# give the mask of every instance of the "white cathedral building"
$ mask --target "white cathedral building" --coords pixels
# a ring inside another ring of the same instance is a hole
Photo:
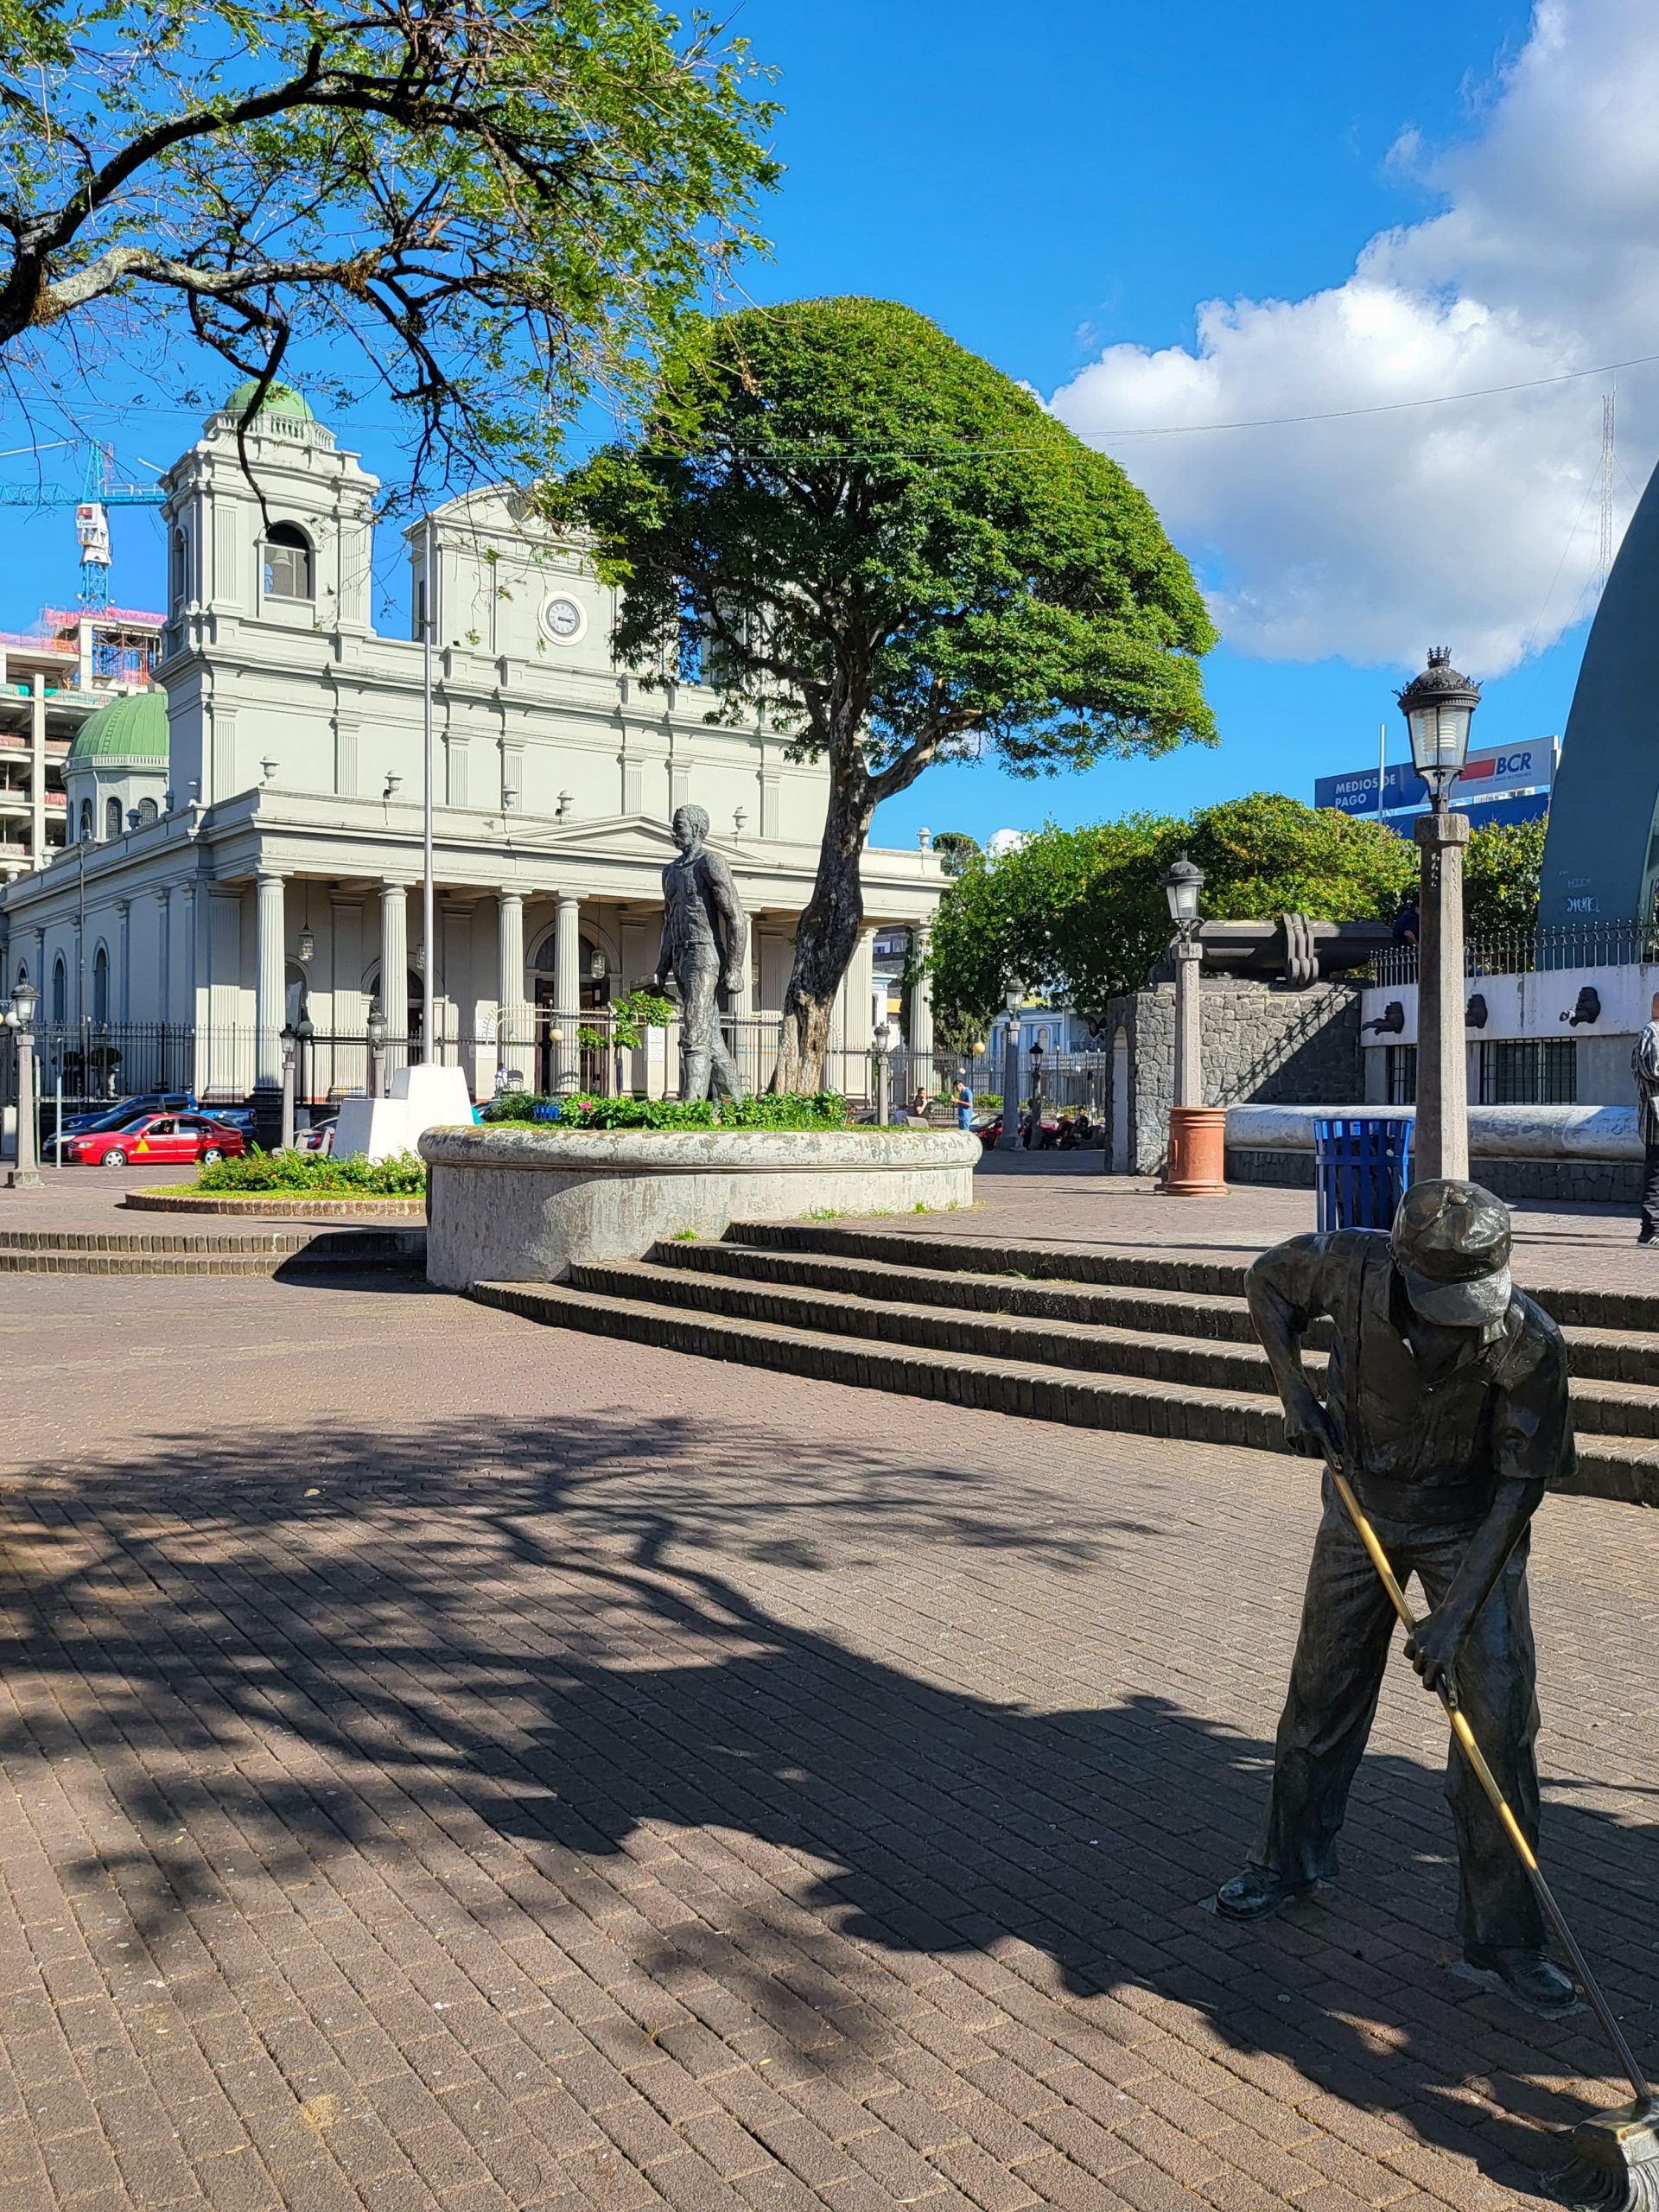
[[[301,1087],[310,1097],[363,1086],[371,1001],[417,1058],[425,966],[430,962],[439,1056],[462,1065],[479,1098],[510,1064],[532,1088],[589,1079],[606,1004],[653,974],[671,811],[688,801],[705,809],[752,919],[747,987],[734,1007],[751,1086],[767,1080],[797,917],[810,895],[826,801],[825,769],[791,761],[775,733],[712,721],[716,696],[693,683],[645,690],[613,661],[613,599],[575,549],[492,491],[454,500],[435,514],[435,928],[423,941],[423,646],[372,626],[373,501],[378,486],[295,392],[274,387],[246,436],[253,485],[239,466],[235,430],[247,387],[207,419],[202,436],[162,479],[169,550],[168,604],[154,679],[89,715],[64,764],[68,842],[0,893],[4,988],[30,981],[48,1055],[72,1036],[123,1092],[164,1083],[222,1101],[281,1080],[284,1026],[310,1026]],[[926,930],[944,880],[931,852],[869,849],[863,865],[867,925],[842,993],[830,1079],[863,1093],[871,1036],[873,938],[882,929]],[[622,1078],[654,1090],[665,1080],[659,1033]],[[426,524],[407,530],[413,608],[423,603]],[[911,1007],[912,1049],[931,1046],[925,991]]]

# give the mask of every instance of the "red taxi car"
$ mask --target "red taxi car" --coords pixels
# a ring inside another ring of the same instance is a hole
[[[124,1127],[92,1132],[66,1142],[63,1151],[66,1162],[118,1167],[134,1162],[175,1163],[209,1162],[245,1152],[243,1134],[200,1113],[139,1115]]]

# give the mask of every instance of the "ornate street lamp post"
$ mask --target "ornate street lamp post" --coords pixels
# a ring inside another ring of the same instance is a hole
[[[879,1127],[886,1128],[891,1121],[891,1067],[890,1054],[892,1040],[891,1025],[885,1020],[874,1027],[873,1036],[876,1061],[876,1121]]]
[[[1005,1040],[1002,1093],[1001,1130],[996,1148],[1012,1151],[1019,1148],[1020,1028],[1019,1017],[1027,995],[1024,983],[1016,980],[1005,995],[1005,1010],[1008,1020]]]
[[[367,1094],[372,1099],[383,1096],[383,1060],[387,1035],[387,1024],[379,1000],[377,996],[372,1001],[366,1020],[368,1058]]]
[[[1452,667],[1448,649],[1431,649],[1427,667],[1396,696],[1408,724],[1414,767],[1430,790],[1431,809],[1414,826],[1421,865],[1417,1085],[1412,1164],[1413,1179],[1468,1177],[1468,1156],[1462,858],[1471,834],[1468,817],[1448,810],[1448,793],[1467,760],[1471,720],[1479,699],[1479,687]]]
[[[1164,1189],[1168,1195],[1216,1196],[1224,1192],[1224,1109],[1205,1107],[1203,1099],[1200,971],[1202,950],[1198,933],[1199,898],[1205,879],[1202,869],[1184,853],[1173,861],[1163,878],[1166,900],[1177,933],[1172,950],[1175,963],[1175,1018],[1169,1124]]]
[[[16,984],[5,1020],[15,1031],[16,1071],[16,1127],[14,1165],[6,1179],[10,1188],[39,1190],[45,1187],[38,1168],[35,1148],[35,1077],[32,1021],[39,993],[25,980]]]
[[[296,1062],[297,1034],[291,1022],[284,1022],[280,1035],[282,1052],[282,1096],[280,1147],[285,1150],[293,1149],[295,1141]]]

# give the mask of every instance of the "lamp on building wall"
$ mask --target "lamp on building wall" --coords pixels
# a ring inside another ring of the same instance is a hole
[[[385,779],[383,798],[385,801],[390,802],[401,786],[402,777],[395,773],[388,773]]]
[[[743,835],[747,819],[747,810],[740,804],[734,810],[733,817],[734,835],[740,837]]]
[[[1172,1093],[1164,1189],[1167,1195],[1215,1196],[1224,1192],[1224,1110],[1203,1104],[1200,969],[1203,953],[1198,934],[1198,912],[1205,873],[1184,853],[1173,862],[1164,877],[1166,902],[1178,934],[1172,950],[1175,963],[1175,1022]]]
[[[1479,687],[1453,668],[1447,648],[1431,649],[1427,667],[1395,696],[1408,724],[1414,766],[1429,789],[1432,807],[1413,826],[1420,856],[1417,1092],[1412,1164],[1414,1179],[1466,1178],[1469,1168],[1464,992],[1463,857],[1471,830],[1467,816],[1449,811],[1448,793],[1466,764],[1471,715],[1479,701]]]
[[[563,822],[566,819],[571,810],[574,803],[573,795],[568,791],[562,791],[557,797],[556,810],[556,820]]]
[[[591,950],[589,957],[589,977],[595,982],[603,982],[607,973],[607,956],[601,948],[596,947]]]
[[[309,964],[315,957],[316,944],[315,933],[308,926],[300,931],[297,942],[297,957],[302,963]]]

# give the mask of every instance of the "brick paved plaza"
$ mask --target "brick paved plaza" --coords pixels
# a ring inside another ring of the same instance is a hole
[[[1455,1974],[1440,1712],[1398,1664],[1355,1799],[1341,1886],[1262,1932],[1219,1926],[1202,1901],[1243,1857],[1262,1796],[1313,1518],[1313,1475],[1286,1459],[1014,1421],[552,1331],[409,1286],[15,1278],[0,1287],[8,1389],[0,1727],[0,2204],[9,2212],[192,2205],[303,2212],[934,2206],[1119,2208],[1487,2208],[1516,2202],[1547,2155],[1541,2130],[1618,2096],[1586,2018],[1545,2024]],[[1659,1519],[1604,1503],[1554,1503],[1535,1536],[1548,1859],[1639,2045],[1659,2056],[1659,1834],[1654,1827]],[[961,1228],[1259,1243],[1307,1219],[1305,1194],[1240,1194],[1215,1214],[1089,1193],[1011,1176]],[[1629,1224],[1558,1216],[1578,1265],[1627,1268]]]

